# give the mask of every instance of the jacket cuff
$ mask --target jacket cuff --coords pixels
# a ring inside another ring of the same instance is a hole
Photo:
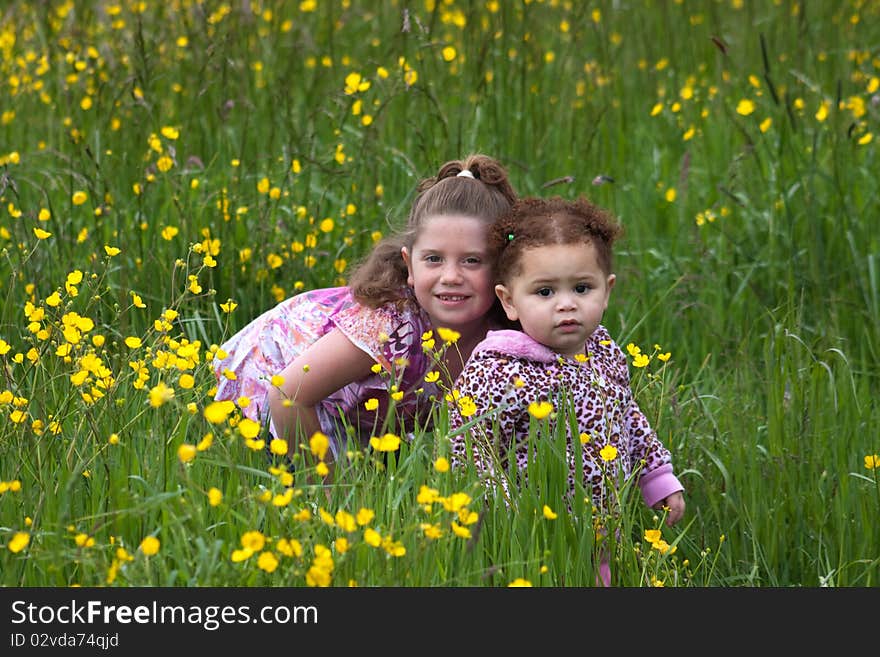
[[[665,464],[655,469],[642,475],[639,481],[639,483],[645,504],[650,508],[671,494],[678,491],[683,491],[684,487],[673,473],[673,468],[671,464]]]

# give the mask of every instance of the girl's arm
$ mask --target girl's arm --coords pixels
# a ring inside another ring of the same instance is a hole
[[[295,359],[280,373],[284,380],[280,387],[271,387],[269,394],[269,403],[272,420],[280,438],[287,440],[289,453],[293,454],[297,436],[309,437],[321,429],[316,409],[317,405],[334,392],[353,382],[368,377],[375,362],[371,356],[356,346],[337,328],[324,335]]]

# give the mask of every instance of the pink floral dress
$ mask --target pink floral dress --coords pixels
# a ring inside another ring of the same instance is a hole
[[[213,365],[218,384],[215,399],[237,401],[244,396],[251,402],[240,410],[243,415],[256,421],[270,423],[270,432],[275,434],[269,417],[268,396],[272,376],[280,372],[301,353],[329,331],[338,328],[358,347],[374,358],[381,367],[381,372],[351,383],[326,398],[317,408],[322,430],[330,439],[334,457],[344,446],[347,427],[351,427],[362,444],[368,443],[373,431],[381,431],[389,404],[389,388],[393,383],[405,393],[394,409],[408,432],[416,422],[428,423],[433,400],[439,397],[438,387],[423,380],[432,363],[431,357],[422,349],[422,334],[432,328],[428,318],[410,295],[401,305],[387,304],[374,310],[355,301],[348,287],[318,289],[290,297],[257,317],[220,347],[226,357],[214,360]],[[363,403],[372,398],[379,400],[378,409],[367,411]],[[387,431],[395,432],[395,427],[387,427]]]

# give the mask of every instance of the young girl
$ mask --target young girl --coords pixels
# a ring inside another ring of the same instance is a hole
[[[454,347],[443,351],[445,361],[437,371],[455,379],[475,344],[484,338],[489,328],[498,327],[505,318],[496,304],[486,238],[488,226],[509,209],[516,196],[503,167],[493,159],[479,154],[443,164],[436,176],[421,181],[404,230],[381,241],[352,274],[348,286],[313,290],[291,297],[259,316],[220,347],[214,365],[218,383],[215,399],[236,401],[247,418],[262,422],[269,420],[271,436],[287,440],[290,455],[298,442],[320,431],[329,438],[330,460],[335,460],[345,444],[347,427],[351,427],[363,445],[380,429],[388,407],[390,386],[395,385],[395,411],[411,426],[430,417],[431,397],[439,394],[434,385],[423,380],[434,363],[422,347],[423,333],[442,326],[461,334]]]
[[[626,359],[601,322],[616,277],[612,272],[612,244],[620,229],[608,213],[586,200],[568,201],[557,199],[522,199],[490,230],[489,245],[498,255],[496,292],[509,319],[520,323],[522,331],[507,330],[489,331],[485,340],[476,346],[456,385],[459,393],[475,401],[477,417],[489,413],[471,429],[473,454],[466,454],[467,440],[461,431],[452,438],[453,464],[474,461],[481,472],[506,470],[509,457],[523,470],[528,465],[529,403],[549,400],[557,409],[564,393],[572,397],[581,435],[568,438],[569,487],[575,491],[575,453],[580,451],[585,486],[591,490],[595,507],[607,510],[606,475],[616,482],[636,472],[645,503],[652,508],[668,507],[667,525],[680,521],[685,509],[682,486],[674,474],[669,451],[662,445],[632,396]],[[501,463],[494,464],[487,445],[498,444]],[[465,420],[454,410],[451,415],[453,427],[463,427]]]

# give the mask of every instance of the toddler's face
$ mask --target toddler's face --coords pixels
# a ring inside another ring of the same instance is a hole
[[[549,245],[527,249],[522,253],[521,270],[508,284],[495,287],[509,320],[519,320],[524,332],[537,341],[559,353],[570,356],[583,352],[585,342],[601,322],[616,276],[606,274],[599,265],[595,248],[592,244]]]

